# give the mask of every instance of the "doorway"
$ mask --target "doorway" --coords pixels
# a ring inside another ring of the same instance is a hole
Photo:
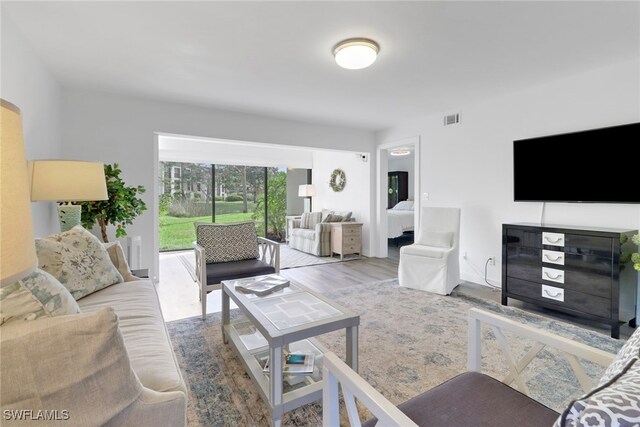
[[[378,232],[377,252],[379,257],[399,256],[397,248],[402,244],[410,243],[413,239],[413,233],[418,229],[419,223],[420,201],[420,136],[387,142],[378,147],[377,182],[378,195],[377,200],[377,212]]]

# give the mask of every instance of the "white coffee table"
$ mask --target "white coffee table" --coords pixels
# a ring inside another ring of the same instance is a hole
[[[261,395],[269,408],[273,426],[280,426],[283,414],[308,403],[318,400],[322,397],[322,356],[326,350],[313,337],[340,329],[346,329],[346,361],[354,370],[358,371],[358,334],[359,316],[303,286],[292,281],[288,287],[263,297],[235,291],[236,284],[253,279],[222,281],[222,331],[225,344],[230,341],[240,357],[247,372],[257,385]],[[315,356],[315,365],[313,374],[282,375],[283,350],[291,352],[313,352]],[[230,298],[236,303],[244,315],[243,319],[230,323]],[[262,370],[268,357],[271,361],[268,376]]]

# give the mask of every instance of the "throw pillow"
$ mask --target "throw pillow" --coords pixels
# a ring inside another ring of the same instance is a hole
[[[352,217],[352,211],[333,211],[332,214],[337,215],[343,217],[343,221],[350,221]]]
[[[632,335],[623,346],[617,354],[612,363],[608,366],[599,382],[598,387],[610,381],[614,377],[622,371],[629,361],[635,358],[640,358],[640,327]]]
[[[124,282],[136,281],[141,279],[132,274],[127,261],[122,247],[119,241],[115,241],[117,242],[105,243],[104,245],[109,255],[111,261],[121,274],[123,278]]]
[[[42,319],[35,322],[11,322],[2,327],[0,351],[0,377],[2,381],[2,409],[7,411],[32,409],[34,414],[39,410],[51,410],[66,411],[70,417],[68,421],[41,423],[34,421],[7,423],[17,425],[60,425],[97,426],[122,424],[122,418],[118,416],[130,409],[143,393],[143,388],[132,369],[116,314],[111,307],[96,312]]]
[[[224,224],[206,223],[196,223],[196,235],[197,243],[205,249],[206,264],[229,262],[250,259],[256,259],[259,255],[258,251],[256,227],[254,221]]]
[[[32,320],[43,317],[50,317],[62,315],[79,313],[80,309],[74,298],[62,284],[50,274],[40,269],[36,269],[35,271],[13,284],[0,288],[0,325],[11,321],[22,320]]]
[[[300,228],[307,229],[314,229],[316,225],[322,221],[322,212],[304,212],[301,217]]]
[[[337,222],[341,222],[345,221],[344,217],[339,215],[333,214],[328,214],[322,222],[324,223]]]
[[[111,261],[106,249],[97,238],[83,227],[78,225],[67,231],[44,238],[35,240],[39,267],[52,275],[66,287],[76,300],[111,285],[123,282],[123,278]]]
[[[580,399],[573,401],[556,421],[553,427],[580,427],[603,426],[637,426],[640,419],[640,363],[636,357],[630,361],[622,370],[608,382],[596,388]]]
[[[421,231],[418,238],[416,243],[420,245],[436,247],[443,248],[449,248],[452,246],[453,232],[438,231],[428,230]]]

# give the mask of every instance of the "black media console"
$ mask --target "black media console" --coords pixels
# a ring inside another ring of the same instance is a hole
[[[620,229],[575,227],[563,225],[540,225],[524,223],[514,224],[503,224],[502,249],[502,304],[507,306],[507,299],[512,298],[588,319],[597,320],[610,325],[612,338],[619,338],[620,326],[625,321],[635,328],[636,310],[637,274],[631,263],[621,267],[620,256],[622,250],[634,252],[636,248],[631,244],[631,237],[638,231]],[[625,238],[627,242],[623,248],[621,241]]]

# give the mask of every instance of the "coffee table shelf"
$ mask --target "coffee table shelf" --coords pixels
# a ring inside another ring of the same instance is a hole
[[[346,332],[346,362],[357,371],[357,356],[359,316],[303,286],[293,282],[286,288],[261,297],[236,291],[235,284],[246,283],[246,278],[241,281],[223,281],[222,304],[222,330],[224,343],[230,342],[241,360],[248,374],[257,385],[261,396],[269,408],[273,426],[279,426],[284,413],[322,398],[322,367],[323,355],[327,350],[312,337],[344,328]],[[314,372],[307,374],[282,374],[282,355],[285,350],[291,352],[314,352]],[[230,300],[234,301],[244,316],[237,320],[230,322]],[[269,375],[264,373],[263,368],[267,358],[271,359]]]

